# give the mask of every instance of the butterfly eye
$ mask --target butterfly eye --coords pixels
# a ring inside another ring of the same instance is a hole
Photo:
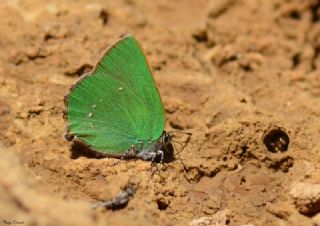
[[[172,138],[170,134],[165,134],[164,138],[164,142],[167,143],[171,142]]]

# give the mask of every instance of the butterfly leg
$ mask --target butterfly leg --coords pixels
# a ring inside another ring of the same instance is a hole
[[[161,149],[152,152],[148,152],[148,154],[141,157],[145,157],[142,159],[149,160],[151,161],[149,172],[150,172],[150,176],[148,180],[148,181],[152,178],[155,173],[160,171],[163,164],[164,157],[164,153]],[[152,170],[152,165],[155,161],[156,157],[159,156],[160,154],[160,163],[159,161],[160,165],[161,163],[160,168],[158,163],[156,163],[156,170]]]
[[[160,155],[160,164],[163,164],[164,154],[165,153],[161,150],[157,150],[156,155]]]
[[[117,165],[121,161],[127,157],[132,157],[136,156],[137,152],[137,150],[135,146],[134,145],[130,145],[132,146],[124,153],[123,154],[119,160],[113,164],[113,166]]]
[[[157,149],[156,155],[159,156],[160,154],[160,160],[158,165],[157,163],[157,170],[160,171],[162,169],[164,156],[164,152],[163,151],[159,149],[158,151]],[[160,168],[159,166],[160,163]]]
[[[140,157],[145,160],[150,160],[150,166],[149,171],[148,169],[150,175],[149,176],[148,182],[151,178],[152,178],[156,171],[159,171],[158,170],[158,165],[156,170],[155,169],[154,171],[152,166],[154,161],[155,163],[155,157],[156,159],[157,153],[155,152],[148,152],[146,153],[145,153]]]

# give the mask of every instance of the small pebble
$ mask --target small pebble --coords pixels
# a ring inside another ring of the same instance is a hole
[[[299,183],[295,183],[292,187],[289,194],[293,198],[296,209],[301,213],[307,215],[314,214],[320,211],[320,184]]]

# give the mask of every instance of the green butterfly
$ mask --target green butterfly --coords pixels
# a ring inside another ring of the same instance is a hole
[[[93,69],[91,73],[85,75],[71,87],[70,91],[65,97],[65,105],[66,107],[65,116],[67,123],[67,128],[66,139],[70,141],[74,138],[90,146],[91,149],[105,154],[112,157],[123,157],[125,156],[136,157],[146,160],[154,160],[156,156],[160,156],[162,162],[164,153],[162,149],[171,143],[172,139],[170,134],[164,131],[165,123],[165,115],[163,105],[149,66],[145,56],[137,40],[131,35],[127,35],[117,41],[107,49],[101,58]]]

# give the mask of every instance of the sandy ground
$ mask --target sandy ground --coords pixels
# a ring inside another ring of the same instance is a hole
[[[4,0],[0,2],[0,153],[0,225],[7,225],[113,225],[205,226],[222,225],[271,225],[320,225],[320,168],[320,119],[320,2],[315,0],[304,1],[266,0],[171,0],[150,1],[146,0],[98,1],[76,0],[72,1]],[[71,148],[71,144],[64,140],[63,99],[69,88],[84,72],[90,70],[106,47],[124,33],[133,33],[145,49],[163,100],[167,119],[166,130],[192,131],[191,139],[179,133],[175,139],[189,143],[181,154],[186,169],[186,173],[178,159],[165,164],[151,179],[149,175],[150,163],[140,160],[123,161],[114,167],[115,158],[96,158]],[[129,182],[140,186],[126,207],[115,211],[98,208],[94,211],[89,207],[93,202],[108,200],[116,196]]]

